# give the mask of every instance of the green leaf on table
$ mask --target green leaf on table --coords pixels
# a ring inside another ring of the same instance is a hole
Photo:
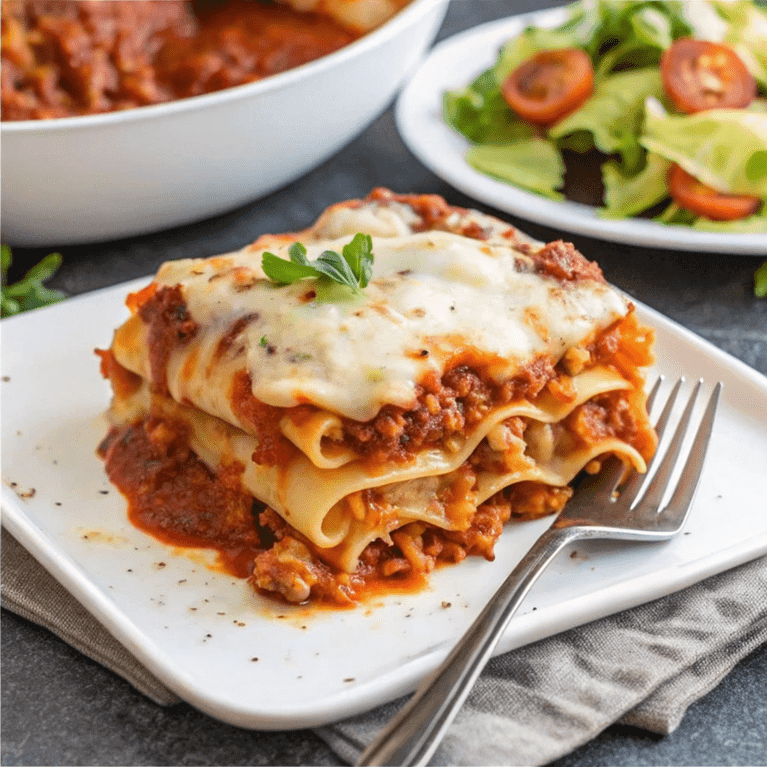
[[[22,279],[10,285],[6,284],[8,271],[12,262],[12,253],[10,247],[2,244],[1,251],[2,273],[2,295],[0,301],[0,316],[5,317],[9,316],[64,300],[67,296],[64,292],[47,288],[43,283],[55,274],[62,262],[62,256],[58,253],[51,253],[30,269]]]
[[[767,260],[757,269],[754,278],[754,292],[757,297],[762,298],[767,297]]]

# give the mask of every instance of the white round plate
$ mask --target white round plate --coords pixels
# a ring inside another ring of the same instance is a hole
[[[466,139],[448,126],[442,118],[442,99],[444,91],[461,89],[495,62],[500,46],[530,25],[553,27],[565,21],[566,9],[556,8],[507,18],[481,25],[452,37],[436,45],[399,96],[396,108],[396,122],[403,140],[416,157],[434,173],[460,191],[492,207],[537,223],[578,234],[616,242],[651,247],[745,255],[767,255],[767,235],[761,233],[731,234],[704,232],[681,226],[672,226],[641,219],[612,220],[600,218],[594,207],[567,201],[553,201],[494,179],[475,170],[465,161],[465,154],[470,145]]]

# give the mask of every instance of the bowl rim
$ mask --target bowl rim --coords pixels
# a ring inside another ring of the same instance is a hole
[[[12,121],[0,121],[0,131],[4,134],[27,134],[72,131],[82,128],[114,125],[206,109],[222,103],[239,101],[291,86],[295,82],[343,64],[346,60],[358,57],[395,36],[404,28],[414,24],[431,10],[440,6],[447,6],[450,0],[410,0],[409,4],[380,26],[340,49],[314,60],[260,80],[200,95],[181,98],[171,101],[110,112],[48,119],[36,119]]]

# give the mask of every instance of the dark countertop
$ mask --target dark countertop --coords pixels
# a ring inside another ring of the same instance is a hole
[[[242,730],[216,721],[184,704],[165,709],[150,702],[117,676],[81,655],[50,633],[5,610],[2,615],[2,763],[35,765],[264,764],[282,765],[343,764],[312,732],[265,733]],[[159,234],[89,246],[59,248],[65,263],[49,285],[77,294],[152,273],[162,261],[180,257],[208,256],[241,247],[263,233],[297,230],[309,225],[326,206],[339,200],[366,195],[376,185],[396,190],[439,193],[451,203],[499,213],[464,196],[432,175],[407,151],[396,131],[391,108],[351,144],[316,170],[269,197],[217,218]],[[754,257],[652,250],[568,236],[588,256],[599,261],[609,281],[767,375],[767,302],[753,296],[753,273],[762,260]],[[763,646],[735,668],[719,687],[691,707],[678,730],[666,738],[618,725],[555,764],[561,767],[609,764],[640,765],[767,765],[767,646]],[[470,2],[454,0],[440,38],[474,24],[549,4],[527,0]],[[500,214],[539,240],[558,239],[563,233]],[[15,267],[20,271],[53,249],[14,249]]]

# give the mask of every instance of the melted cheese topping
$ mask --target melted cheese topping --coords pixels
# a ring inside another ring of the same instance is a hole
[[[557,361],[565,351],[627,313],[627,301],[606,284],[588,279],[565,283],[530,272],[530,260],[508,245],[471,239],[451,232],[432,231],[395,237],[373,237],[374,278],[360,296],[345,287],[306,279],[288,286],[277,286],[266,279],[260,267],[263,249],[249,249],[210,259],[167,262],[159,271],[155,282],[168,286],[181,285],[190,314],[201,328],[193,344],[208,357],[226,331],[244,316],[250,318],[236,340],[258,400],[281,408],[308,402],[358,421],[370,421],[387,402],[409,408],[415,402],[416,384],[430,369],[441,375],[450,359],[467,348],[480,351],[497,381],[509,378],[542,353]],[[350,238],[307,243],[308,257],[313,262],[326,248],[339,252]],[[287,260],[290,242],[276,241],[269,249]]]

